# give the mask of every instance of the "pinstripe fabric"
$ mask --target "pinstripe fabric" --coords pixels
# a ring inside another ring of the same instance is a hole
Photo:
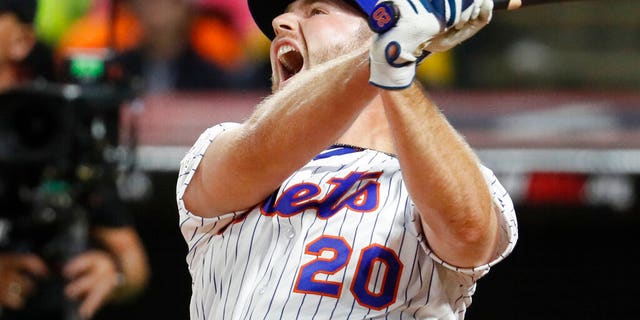
[[[485,275],[493,264],[497,263],[511,252],[517,238],[517,224],[510,198],[489,169],[482,168],[496,204],[501,209],[500,220],[503,232],[501,254],[490,264],[473,269],[459,269],[443,262],[429,250],[412,202],[403,183],[397,158],[377,151],[336,147],[327,150],[289,177],[273,195],[262,204],[246,212],[235,212],[211,219],[204,219],[189,212],[183,207],[182,196],[199,163],[202,153],[216,136],[234,124],[225,123],[206,130],[182,161],[177,187],[180,227],[189,249],[186,259],[192,279],[192,294],[190,309],[192,319],[353,319],[374,318],[397,319],[462,319],[475,289],[477,279]]]

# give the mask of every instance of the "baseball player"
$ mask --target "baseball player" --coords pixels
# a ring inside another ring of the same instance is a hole
[[[272,41],[270,54],[273,74],[273,94],[258,105],[254,113],[244,123],[222,123],[205,130],[182,161],[176,188],[180,227],[189,249],[186,259],[192,279],[191,319],[463,319],[478,280],[513,250],[517,237],[517,223],[511,199],[490,170],[481,165],[475,155],[414,79],[416,64],[430,52],[447,50],[476,33],[491,20],[491,0],[441,1],[396,0],[380,4],[396,11],[367,12],[354,2],[339,0],[248,0],[255,22]],[[396,24],[376,35],[369,25],[386,23],[399,16]]]

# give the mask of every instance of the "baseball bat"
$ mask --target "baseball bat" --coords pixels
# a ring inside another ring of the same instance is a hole
[[[378,3],[378,0],[354,0],[358,5],[369,17],[369,25],[374,32],[383,33],[393,27],[399,18],[399,12],[392,1],[386,1]],[[585,0],[493,0],[494,4],[494,10],[513,10],[532,5],[558,3],[574,1],[587,1]],[[433,1],[431,5],[443,8],[445,0],[436,0],[440,2]],[[424,2],[429,0],[420,0]]]
[[[532,5],[545,4],[557,3],[575,1],[584,1],[582,0],[493,0],[494,4],[494,10],[513,10]],[[352,0],[364,11],[369,15],[371,14],[378,1],[379,0]]]
[[[581,0],[493,0],[494,4],[494,10],[514,10],[523,7],[532,5],[543,4],[558,3],[562,2],[579,1]]]

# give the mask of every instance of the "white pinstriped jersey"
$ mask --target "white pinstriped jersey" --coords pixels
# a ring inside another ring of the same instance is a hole
[[[517,222],[510,198],[491,171],[482,167],[495,202],[501,210],[499,219],[503,233],[499,255],[489,264],[473,269],[460,269],[446,264],[431,252],[426,242],[417,213],[402,180],[399,164],[395,157],[377,151],[340,146],[335,146],[323,152],[287,179],[268,199],[251,209],[206,219],[196,216],[185,209],[182,197],[207,147],[216,136],[234,124],[224,123],[206,130],[183,159],[177,184],[177,198],[181,231],[188,245],[187,261],[192,279],[191,319],[355,319],[374,318],[397,319],[462,319],[474,293],[476,280],[486,274],[491,266],[511,253],[517,239]]]

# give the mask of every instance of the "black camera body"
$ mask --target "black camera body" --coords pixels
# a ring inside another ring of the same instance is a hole
[[[47,83],[35,83],[28,86],[15,89],[0,95],[0,174],[2,178],[0,193],[3,215],[12,215],[16,223],[11,234],[13,238],[27,237],[11,243],[32,243],[21,250],[34,250],[55,262],[63,261],[68,256],[57,249],[44,250],[52,245],[51,238],[70,238],[59,234],[69,233],[67,227],[79,220],[86,220],[83,205],[80,200],[85,192],[104,179],[115,179],[118,162],[117,154],[119,130],[120,106],[125,98],[118,94],[117,89],[111,86],[99,86],[59,85]],[[59,249],[75,247],[72,245],[59,245]]]
[[[47,279],[24,311],[37,318],[42,314],[50,314],[52,309],[59,314],[69,314],[73,312],[69,301],[65,301],[62,291],[65,283],[60,273],[63,264],[89,247],[89,209],[87,202],[88,194],[104,181],[114,182],[123,157],[119,155],[119,131],[120,109],[127,96],[127,91],[108,84],[85,85],[41,83],[36,82],[27,86],[16,88],[0,95],[0,218],[5,226],[5,239],[0,239],[0,251],[33,253],[43,258],[53,275]]]

